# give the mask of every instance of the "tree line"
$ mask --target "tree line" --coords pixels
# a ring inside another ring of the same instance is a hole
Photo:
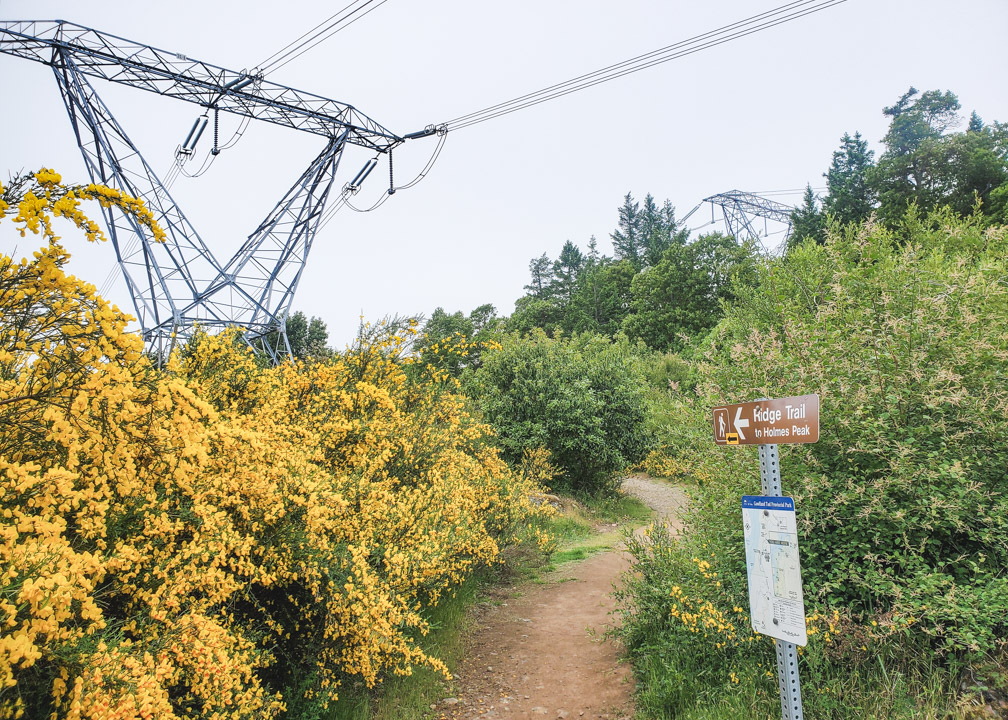
[[[650,192],[639,202],[629,191],[617,209],[616,226],[609,234],[611,254],[604,253],[593,235],[584,250],[568,239],[554,258],[545,252],[529,261],[529,279],[510,316],[501,316],[492,304],[481,305],[468,314],[437,308],[426,320],[415,348],[420,351],[456,336],[478,341],[514,333],[522,336],[539,327],[549,336],[589,333],[614,338],[621,333],[658,351],[677,351],[715,326],[740,289],[754,284],[760,249],[756,245],[716,232],[693,236],[677,217],[670,199],[659,203]],[[844,226],[871,218],[895,230],[912,204],[922,215],[945,205],[964,218],[979,208],[987,224],[1008,223],[1008,123],[985,123],[975,111],[961,132],[960,103],[954,92],[933,90],[922,93],[912,87],[883,112],[891,120],[878,159],[860,132],[844,133],[825,174],[826,193],[818,198],[809,183],[801,205],[793,213],[788,252],[804,241],[824,242],[829,222]],[[288,321],[288,335],[295,358],[305,359],[326,353],[326,331],[321,320],[294,313]],[[437,356],[454,375],[480,362],[478,342],[467,355],[442,353]]]
[[[437,308],[424,325],[418,348],[457,335],[479,340],[511,333],[524,335],[539,327],[550,336],[588,333],[614,337],[620,332],[657,350],[677,349],[687,339],[713,326],[720,317],[723,303],[732,299],[731,280],[733,276],[753,277],[758,248],[720,233],[708,233],[691,240],[689,230],[678,222],[670,200],[659,205],[649,192],[641,203],[628,192],[618,210],[617,226],[610,235],[612,255],[603,254],[594,235],[586,253],[568,239],[554,260],[546,253],[529,260],[530,279],[510,316],[501,318],[493,305],[482,305],[468,315]],[[478,356],[461,363],[457,369],[478,360]]]
[[[590,333],[613,337],[620,333],[657,351],[679,351],[690,339],[703,335],[719,321],[738,289],[755,283],[759,247],[716,232],[693,237],[677,218],[670,200],[659,204],[650,192],[640,202],[627,192],[618,210],[616,228],[609,234],[613,254],[605,255],[592,235],[586,252],[568,239],[554,259],[546,252],[529,260],[530,279],[510,316],[500,317],[492,305],[481,306],[468,315],[437,308],[423,327],[427,342],[435,342],[455,334],[476,339],[542,329],[549,335]],[[911,87],[893,106],[882,109],[891,122],[877,160],[861,132],[845,133],[826,173],[826,194],[819,199],[808,185],[803,202],[794,212],[788,250],[807,240],[823,243],[828,223],[847,226],[873,217],[888,228],[896,229],[912,204],[923,214],[946,205],[963,218],[979,208],[988,224],[1008,222],[1008,124],[986,123],[973,111],[964,131],[954,131],[961,124],[959,99],[953,92],[933,90],[922,93]],[[479,361],[477,356],[461,359],[456,370]]]
[[[933,90],[922,93],[912,86],[893,106],[884,108],[883,113],[890,118],[890,126],[882,141],[883,150],[877,161],[860,132],[845,133],[826,173],[827,193],[820,201],[808,185],[802,203],[792,217],[791,246],[809,239],[823,243],[827,224],[832,221],[844,225],[861,222],[873,215],[886,226],[894,227],[900,223],[910,205],[915,205],[922,215],[946,205],[961,216],[969,216],[978,206],[990,224],[1008,223],[1008,125],[997,122],[986,125],[976,111],[972,112],[964,132],[951,132],[961,122],[959,98],[950,91]]]

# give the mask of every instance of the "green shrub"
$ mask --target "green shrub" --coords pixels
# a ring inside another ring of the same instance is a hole
[[[524,337],[508,336],[499,349],[484,353],[483,366],[469,378],[467,390],[484,412],[486,420],[496,428],[505,457],[514,464],[520,461],[524,450],[547,447],[560,472],[555,485],[576,493],[595,494],[612,490],[617,474],[640,459],[645,449],[643,378],[629,346],[595,336],[551,339],[540,329]]]
[[[691,718],[707,720],[780,717],[774,640],[754,634],[749,625],[746,579],[736,571],[742,561],[741,538],[711,536],[695,531],[675,539],[665,525],[656,525],[644,535],[627,535],[626,543],[633,560],[617,598],[624,620],[621,632],[630,652],[638,680],[637,709],[641,718]],[[927,637],[908,637],[904,623],[897,632],[882,626],[859,628],[848,614],[836,610],[808,609],[808,645],[799,649],[804,717],[830,719],[955,717],[957,670],[940,664],[930,650]],[[716,490],[737,505],[737,492],[717,485]]]
[[[718,693],[758,715],[768,689],[739,670],[773,654],[725,642],[724,632],[694,631],[673,617],[673,586],[699,608],[704,602],[726,617],[748,608],[739,495],[760,492],[756,448],[714,446],[709,408],[758,398],[817,393],[821,396],[820,441],[813,445],[781,445],[783,488],[796,502],[807,615],[822,625],[803,655],[806,712],[818,717],[941,716],[951,711],[962,668],[982,666],[1004,650],[1008,627],[1008,339],[1008,227],[985,228],[981,218],[961,219],[944,212],[922,218],[912,211],[893,233],[875,224],[830,229],[825,245],[806,244],[762,266],[759,287],[742,291],[721,322],[692,354],[695,389],[668,393],[652,423],[666,452],[697,481],[683,536],[629,545],[635,558],[622,599],[624,634],[642,679],[645,711],[657,716],[691,717],[692,709],[721,707]],[[655,681],[655,657],[683,676],[706,678],[707,684]],[[734,625],[736,634],[749,625],[748,617]]]
[[[871,224],[841,233],[834,227],[826,246],[803,246],[788,260],[767,264],[759,296],[733,310],[712,337],[711,359],[698,369],[707,404],[816,392],[821,396],[821,435],[818,444],[792,447],[784,457],[785,486],[795,497],[799,512],[805,584],[814,600],[870,614],[893,613],[917,618],[943,650],[986,651],[1005,635],[1008,604],[1008,510],[1004,501],[1008,485],[1008,286],[1005,282],[1008,228],[983,229],[979,218],[963,220],[947,212],[922,219],[911,211],[897,235]],[[724,508],[723,530],[734,529],[737,508]]]

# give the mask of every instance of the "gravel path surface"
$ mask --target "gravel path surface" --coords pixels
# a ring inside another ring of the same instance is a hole
[[[681,530],[682,524],[680,517],[688,502],[688,496],[683,489],[666,481],[654,479],[642,474],[627,477],[624,481],[622,487],[624,491],[638,498],[655,511],[656,515],[655,522],[663,520],[672,527]]]

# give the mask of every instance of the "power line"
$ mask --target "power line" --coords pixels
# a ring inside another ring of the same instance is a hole
[[[629,59],[484,109],[451,120],[448,124],[461,123],[456,129],[568,94],[643,69],[728,41],[815,11],[806,7],[822,0],[800,0],[676,43]],[[823,5],[839,4],[845,0],[833,0]],[[782,15],[802,7],[790,16]],[[761,26],[758,21],[765,21]]]
[[[457,130],[551,100],[605,82],[767,29],[820,11],[842,3],[847,0],[798,0],[719,28],[571,79],[455,118],[444,123],[451,130]]]
[[[709,37],[774,13],[782,8],[778,8],[746,19],[673,44],[576,77],[568,80],[487,108],[454,119],[448,122],[453,123],[463,121],[487,111],[503,108],[515,102],[533,98],[551,91],[564,88],[580,81],[584,81],[601,76],[609,72],[630,66],[638,62],[645,61],[666,52]],[[800,0],[781,7],[790,8],[794,6],[806,4],[815,0]]]
[[[755,190],[751,191],[753,194],[762,196],[783,195],[789,195],[802,194],[806,191],[806,187],[801,188],[768,190]],[[820,192],[826,190],[828,186],[811,186],[811,189],[815,192]]]
[[[296,39],[271,55],[256,66],[263,70],[270,61],[289,50],[296,44],[347,10],[360,0],[354,0],[331,16],[306,32]]]
[[[339,32],[384,4],[388,0],[354,0],[339,11],[320,23],[280,50],[276,52],[257,66],[258,71],[263,73],[276,71]]]
[[[816,0],[802,0],[717,30],[588,74],[512,100],[449,122],[450,129],[459,129],[532,106],[666,62],[755,33],[841,3],[847,0],[829,0],[811,8],[804,8],[787,15],[780,16],[780,11],[810,4]],[[770,20],[765,17],[777,15]],[[756,21],[766,19],[761,24]]]

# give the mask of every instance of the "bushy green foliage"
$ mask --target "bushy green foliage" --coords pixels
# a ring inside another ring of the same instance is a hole
[[[691,673],[735,672],[742,682],[721,678],[721,691],[759,692],[760,686],[733,668],[749,665],[749,648],[728,644],[714,632],[702,640],[670,615],[672,585],[698,603],[707,602],[726,617],[747,606],[739,495],[759,492],[758,465],[754,448],[717,448],[711,439],[710,406],[759,398],[818,393],[821,398],[820,441],[814,445],[781,445],[784,490],[796,499],[807,612],[820,618],[820,635],[810,642],[803,666],[818,683],[848,695],[804,694],[823,717],[854,717],[851,697],[884,680],[878,673],[846,677],[842,669],[866,663],[898,668],[908,682],[898,692],[909,708],[877,710],[892,715],[920,713],[914,693],[952,693],[956,668],[1003,648],[1008,630],[1008,443],[1008,262],[1008,227],[987,227],[983,217],[961,218],[949,210],[922,217],[912,210],[893,232],[877,224],[830,228],[825,245],[806,243],[761,267],[759,285],[745,290],[694,357],[695,390],[667,391],[665,449],[697,483],[686,534],[676,541],[666,535],[634,548],[634,577],[624,597],[627,640],[646,676],[650,657],[662,657]],[[705,702],[701,687],[696,690],[676,708]],[[690,690],[667,688],[654,701],[659,708],[675,694]]]
[[[439,306],[424,324],[418,338],[412,343],[412,351],[423,363],[445,371],[456,378],[467,368],[478,367],[483,346],[497,335],[501,320],[497,316],[495,307],[488,303],[475,308],[468,316],[459,311],[450,314]]]
[[[700,720],[780,717],[774,644],[772,639],[754,634],[749,625],[747,589],[737,567],[743,561],[741,537],[693,531],[676,539],[667,526],[660,524],[625,539],[634,566],[616,595],[624,620],[621,633],[630,651],[638,680],[637,709],[642,718],[693,718]],[[889,618],[866,628],[858,626],[846,611],[808,609],[809,645],[799,649],[804,716],[831,719],[955,717],[957,670],[936,662],[925,637],[910,637],[905,621]],[[719,485],[715,490],[737,507],[739,490]]]
[[[734,300],[735,287],[744,287],[754,280],[756,249],[753,243],[739,245],[733,238],[716,233],[699,236],[694,242],[669,247],[656,265],[645,269],[634,276],[631,287],[631,311],[623,321],[623,330],[631,339],[640,339],[655,350],[679,349],[691,338],[706,332],[721,319],[723,305]]]
[[[641,458],[645,447],[643,381],[628,344],[614,343],[598,336],[580,336],[570,339],[549,337],[540,329],[524,337],[513,335],[505,338],[500,349],[484,353],[483,364],[469,379],[467,389],[496,431],[506,459],[517,463],[527,449],[546,447],[561,472],[555,484],[576,493],[594,494],[612,489],[616,474]]]
[[[838,234],[823,248],[803,247],[794,262],[767,265],[760,296],[734,310],[712,342],[712,361],[705,369],[707,398],[730,400],[818,392],[822,402],[820,443],[794,449],[790,485],[801,508],[805,577],[813,597],[869,612],[898,612],[919,617],[940,648],[964,650],[990,649],[1007,628],[1003,614],[1008,605],[1008,513],[1003,502],[1008,486],[1007,410],[1008,406],[1008,288],[1005,284],[1006,229],[983,230],[980,218],[961,220],[948,211],[922,219],[911,211],[896,235],[872,224]]]

